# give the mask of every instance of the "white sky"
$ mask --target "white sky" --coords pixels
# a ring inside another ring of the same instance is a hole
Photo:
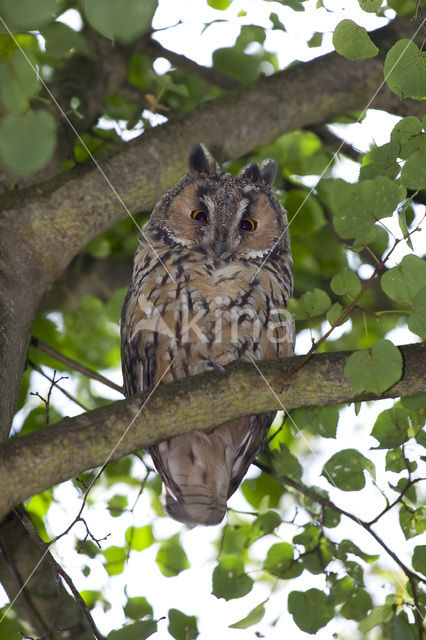
[[[280,581],[267,606],[267,612],[262,622],[244,631],[227,628],[270,595],[272,582],[256,583],[251,593],[244,598],[226,602],[211,595],[211,573],[217,562],[217,554],[212,544],[221,531],[216,527],[183,530],[182,525],[168,518],[155,520],[155,536],[160,540],[182,531],[182,541],[192,567],[173,579],[161,576],[155,561],[158,545],[139,553],[133,552],[125,572],[111,579],[97,559],[87,562],[92,572],[87,579],[82,576],[81,567],[87,561],[73,552],[74,537],[69,535],[56,545],[55,553],[79,589],[100,589],[112,604],[112,609],[106,613],[97,605],[93,615],[103,634],[124,624],[122,609],[126,595],[145,596],[154,607],[155,618],[166,616],[169,608],[177,608],[189,615],[199,614],[200,639],[205,640],[236,640],[255,637],[255,631],[260,631],[269,640],[306,640],[313,637],[299,630],[286,610],[287,593],[293,589],[324,588],[323,577],[304,572],[300,578],[284,583]],[[153,27],[160,29],[177,25],[158,34],[158,39],[164,46],[189,57],[204,65],[210,65],[212,50],[233,44],[242,24],[270,26],[269,13],[276,12],[288,31],[269,31],[264,45],[266,49],[276,52],[282,68],[294,59],[307,60],[332,50],[331,37],[333,28],[341,19],[349,17],[369,29],[381,26],[387,21],[362,12],[355,0],[324,0],[324,4],[334,12],[315,10],[316,0],[307,0],[305,12],[296,12],[275,2],[234,0],[228,12],[215,11],[199,0],[160,0]],[[369,479],[370,490],[368,502],[363,493],[334,491],[320,475],[323,463],[337,450],[353,447],[368,457],[383,462],[384,452],[369,450],[377,443],[369,435],[375,416],[393,402],[381,401],[370,407],[364,405],[357,417],[352,407],[345,409],[339,423],[337,440],[312,439],[307,445],[313,451],[304,481],[327,489],[332,500],[363,518],[372,517],[383,505],[382,498]],[[127,526],[142,526],[150,522],[151,512],[146,494],[141,497],[135,511],[114,520],[104,506],[108,499],[116,493],[127,493],[127,486],[112,486],[107,492],[102,486],[91,491],[96,504],[85,511],[90,530],[99,537],[112,532],[104,547],[123,544]],[[362,124],[334,128],[361,151],[367,150],[373,141],[378,145],[386,142],[397,119],[379,112],[370,112]],[[59,534],[74,518],[81,504],[71,483],[65,483],[54,491],[61,504],[52,507],[49,520],[51,535]],[[407,563],[413,545],[420,544],[418,537],[407,544],[393,514],[387,518],[382,520],[376,530]],[[290,541],[297,529],[284,523],[277,531],[274,539],[270,536],[255,543],[252,549],[253,556],[262,560],[273,542]],[[320,640],[329,640],[343,629],[352,630],[354,639],[362,637],[355,631],[356,623],[342,620],[332,621],[314,636]],[[343,521],[337,529],[329,530],[330,539],[354,538],[355,524]],[[371,554],[378,551],[374,541],[359,527],[354,539],[360,547]],[[349,181],[357,180],[357,166],[349,161],[343,161],[337,174]],[[377,603],[383,603],[386,593],[381,576],[368,577],[368,584],[376,586]],[[69,416],[80,412],[55,390],[54,399]],[[305,43],[317,31],[325,31],[322,48],[309,49]],[[228,504],[235,509],[252,510],[238,491]],[[302,332],[298,337],[297,352],[302,353],[310,346],[310,332]],[[395,333],[397,343],[413,342],[419,338],[403,330]],[[401,579],[394,564],[383,555],[382,565],[394,573],[396,582]],[[161,621],[155,638],[169,638],[166,621]],[[70,10],[63,19],[74,28],[79,28]],[[105,374],[121,383],[120,373],[115,371]],[[36,382],[38,391],[43,394],[44,383],[38,375]],[[135,461],[133,469],[143,477],[142,465]],[[241,9],[248,11],[245,18],[235,18]],[[205,20],[214,23],[203,32]],[[135,489],[129,499],[130,505],[138,493]],[[379,472],[378,483],[387,486]],[[297,522],[307,522],[301,513]],[[340,331],[351,329],[348,322]],[[392,222],[393,230],[398,232],[397,223]],[[36,406],[33,398],[28,406]],[[401,242],[401,251],[408,252]]]

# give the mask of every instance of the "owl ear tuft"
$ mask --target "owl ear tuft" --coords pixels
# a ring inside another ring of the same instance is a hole
[[[198,142],[192,149],[189,158],[189,166],[190,172],[209,174],[216,173],[218,169],[218,165],[216,161],[204,144]]]
[[[248,180],[254,182],[264,182],[265,184],[272,185],[276,177],[277,173],[277,165],[275,161],[271,159],[267,159],[258,164],[252,164],[243,169],[240,175],[244,177]]]
[[[260,163],[260,168],[262,180],[267,184],[272,185],[276,178],[278,169],[277,164],[274,160],[270,159],[266,159]]]

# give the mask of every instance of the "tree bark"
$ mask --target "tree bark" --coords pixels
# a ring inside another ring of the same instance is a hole
[[[66,418],[55,424],[28,435],[11,439],[0,446],[0,486],[4,487],[0,495],[0,519],[22,501],[78,474],[173,436],[195,430],[208,431],[225,421],[242,416],[269,412],[275,410],[353,402],[413,395],[426,391],[426,344],[412,344],[400,348],[404,362],[404,374],[400,381],[381,394],[355,393],[344,374],[344,367],[350,352],[343,352],[314,355],[305,366],[293,375],[289,374],[302,356],[256,363],[269,384],[260,375],[251,363],[232,363],[226,367],[226,373],[211,372],[191,377],[147,391],[70,419]]]
[[[53,629],[48,640],[59,640],[65,637],[69,640],[92,640],[93,635],[74,598],[70,596],[61,583],[57,581],[47,560],[43,558],[39,547],[29,535],[16,511],[9,514],[0,525],[0,581],[8,595],[19,620],[25,621],[31,633],[41,635],[54,624],[57,617],[57,626],[67,630],[65,634]]]

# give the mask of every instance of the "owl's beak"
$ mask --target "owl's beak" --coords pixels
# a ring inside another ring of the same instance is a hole
[[[220,230],[217,234],[212,244],[212,250],[213,256],[217,258],[221,258],[225,259],[230,256],[230,252],[227,246],[227,238],[225,230]]]

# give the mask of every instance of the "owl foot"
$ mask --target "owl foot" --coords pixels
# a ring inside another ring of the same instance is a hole
[[[209,361],[206,361],[207,366],[218,370],[219,371],[223,372],[221,373],[226,373],[226,371],[224,367],[218,363],[217,362],[208,360]]]

